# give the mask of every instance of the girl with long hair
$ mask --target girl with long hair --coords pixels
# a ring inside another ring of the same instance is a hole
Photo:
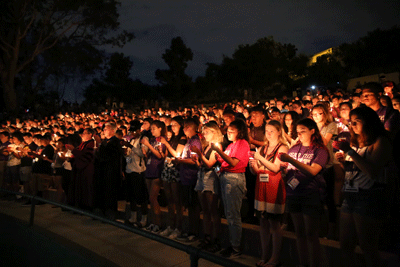
[[[318,237],[320,217],[323,213],[322,197],[324,193],[326,185],[321,173],[329,160],[329,153],[320,134],[317,124],[312,120],[307,118],[298,122],[297,127],[297,131],[299,140],[297,144],[290,148],[287,154],[280,154],[280,160],[284,162],[288,162],[287,175],[287,184],[286,188],[287,198],[286,204],[292,219],[295,229],[296,237],[296,241],[300,264],[304,266],[320,266],[320,261],[321,249]]]
[[[297,123],[300,119],[300,117],[298,113],[294,111],[289,111],[283,115],[283,122],[282,127],[283,125],[283,134],[290,146],[294,145],[297,141],[297,133],[296,129]]]
[[[216,151],[212,149],[211,144],[213,143],[221,149],[222,148],[221,143],[223,140],[223,135],[217,123],[212,121],[205,124],[203,127],[202,133],[204,137],[204,146],[203,151],[198,150],[196,146],[191,148],[198,156],[199,161],[197,161],[200,168],[198,175],[198,178],[195,189],[198,193],[199,200],[203,211],[203,224],[204,238],[198,247],[213,253],[219,251],[221,247],[218,238],[221,223],[218,209],[219,189],[218,177],[214,169],[217,164],[216,155]]]
[[[159,203],[157,199],[160,191],[161,185],[161,179],[160,179],[165,157],[166,148],[164,144],[161,143],[161,137],[166,135],[166,128],[164,123],[160,121],[156,120],[151,123],[150,130],[153,138],[149,140],[145,138],[141,139],[141,143],[149,148],[147,156],[147,162],[145,174],[147,187],[148,188],[150,204],[153,214],[152,223],[146,229],[154,233],[158,233],[161,228],[161,212]]]
[[[223,201],[225,214],[227,219],[231,246],[225,249],[221,253],[222,256],[230,258],[241,256],[240,242],[241,244],[242,228],[241,215],[240,211],[242,204],[242,200],[246,193],[246,180],[245,176],[246,166],[248,165],[249,157],[248,155],[250,150],[248,131],[246,124],[243,120],[237,119],[230,123],[227,129],[227,138],[231,142],[223,152],[220,147],[213,143],[212,144],[212,149],[219,153],[217,157],[221,164],[220,182],[221,188],[221,197]]]
[[[161,143],[165,145],[168,151],[168,156],[165,161],[163,170],[161,174],[164,190],[168,204],[169,225],[159,235],[171,237],[173,239],[180,235],[182,228],[182,207],[180,189],[180,182],[179,171],[173,163],[171,158],[180,157],[186,142],[186,138],[183,129],[183,117],[177,116],[171,120],[171,126],[172,136],[170,140],[166,140],[165,138],[161,137]]]
[[[396,187],[392,184],[387,186],[396,179],[388,179],[389,175],[395,173],[395,168],[391,169],[392,158],[393,148],[387,133],[376,112],[368,107],[359,107],[350,112],[351,125],[350,129],[351,137],[350,143],[346,142],[339,142],[337,147],[344,152],[337,152],[335,155],[343,165],[345,172],[345,182],[343,188],[344,199],[341,210],[340,219],[340,241],[342,252],[344,259],[344,266],[354,266],[354,251],[358,241],[366,261],[366,266],[381,266],[381,261],[378,250],[379,222],[385,216],[388,205],[384,200],[390,195],[385,189],[392,189]]]
[[[255,190],[255,201],[254,206],[256,213],[260,220],[260,235],[262,250],[261,259],[256,266],[274,266],[279,265],[280,250],[282,245],[282,233],[280,221],[285,210],[285,203],[286,195],[285,184],[282,178],[282,165],[277,153],[287,153],[288,149],[286,140],[283,135],[282,127],[279,121],[271,120],[266,124],[265,133],[267,144],[263,146],[254,153],[254,159],[250,159],[250,163],[251,171],[257,175]],[[272,235],[272,253],[271,258],[267,259],[268,251],[268,246]]]

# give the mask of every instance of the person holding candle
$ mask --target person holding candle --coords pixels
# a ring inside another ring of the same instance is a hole
[[[378,249],[379,231],[379,223],[381,219],[385,217],[389,202],[385,202],[391,195],[387,189],[393,190],[395,188],[396,179],[387,179],[397,171],[393,164],[393,147],[391,143],[389,135],[385,130],[384,125],[375,111],[368,107],[360,107],[350,111],[350,129],[351,139],[350,143],[346,141],[341,141],[334,145],[343,152],[337,152],[335,155],[342,164],[345,171],[345,180],[343,188],[344,200],[341,208],[340,219],[340,243],[345,266],[355,266],[354,251],[358,241],[366,262],[366,266],[381,266],[381,261]],[[397,190],[394,194],[398,194]]]
[[[203,227],[204,237],[199,244],[199,248],[205,249],[210,252],[216,252],[220,250],[221,246],[218,238],[219,234],[221,221],[218,210],[219,192],[219,187],[218,176],[214,169],[214,168],[218,163],[216,159],[216,151],[212,149],[211,144],[213,143],[222,150],[221,142],[223,141],[223,136],[218,124],[214,121],[206,123],[203,127],[204,145],[203,151],[199,150],[195,145],[192,149],[198,156],[198,160],[197,162],[200,168],[195,189],[198,193],[198,195],[203,212]]]
[[[166,153],[166,147],[161,142],[161,137],[166,135],[166,128],[164,122],[157,120],[155,120],[151,123],[150,130],[153,137],[150,141],[146,138],[141,138],[141,143],[148,148],[147,161],[145,174],[147,187],[149,193],[149,197],[151,209],[153,213],[152,222],[146,229],[154,233],[158,233],[161,229],[161,211],[160,206],[158,200],[158,196],[160,191],[161,185],[161,173],[162,171]]]
[[[165,161],[163,170],[161,174],[164,190],[168,204],[169,225],[159,235],[171,237],[173,239],[180,235],[182,230],[182,225],[183,215],[182,211],[181,188],[180,177],[178,167],[173,162],[173,158],[179,158],[186,143],[186,137],[183,130],[183,118],[180,116],[175,116],[171,121],[171,126],[172,136],[169,141],[162,137],[161,141],[166,147],[168,151],[168,156]]]
[[[320,266],[321,247],[319,241],[319,228],[320,216],[324,213],[323,206],[322,197],[325,193],[326,184],[323,178],[322,173],[329,159],[329,153],[320,134],[317,124],[313,120],[306,118],[298,122],[297,127],[297,132],[299,140],[297,144],[290,148],[287,154],[279,154],[280,161],[288,162],[287,175],[287,184],[286,188],[287,198],[286,203],[295,228],[297,248],[301,266]]]
[[[212,149],[216,151],[218,160],[221,164],[220,184],[221,188],[221,197],[223,201],[225,215],[227,219],[231,246],[221,251],[221,256],[229,258],[234,258],[239,256],[242,254],[240,246],[242,233],[241,209],[242,201],[246,194],[246,182],[245,173],[249,160],[249,156],[248,156],[250,149],[247,126],[244,120],[238,119],[230,123],[227,129],[227,136],[229,141],[231,142],[223,152],[220,147],[213,143],[212,144]]]
[[[254,154],[254,159],[250,159],[250,163],[251,171],[257,175],[255,190],[255,198],[254,207],[257,215],[260,220],[260,235],[262,250],[261,259],[256,266],[275,266],[279,264],[280,251],[282,244],[282,232],[280,222],[285,209],[286,190],[284,182],[282,178],[282,163],[278,157],[278,153],[288,153],[287,142],[283,136],[283,130],[279,121],[271,120],[266,125],[265,129],[267,144],[258,149]],[[269,242],[272,235],[272,253],[271,258],[267,259]]]
[[[185,242],[192,242],[196,240],[198,236],[200,216],[200,207],[197,194],[194,190],[197,180],[198,169],[196,163],[196,158],[192,153],[195,146],[199,151],[202,148],[199,136],[197,133],[199,121],[193,118],[189,118],[185,120],[183,130],[187,140],[182,152],[181,157],[174,160],[174,164],[179,164],[180,179],[182,186],[182,199],[184,207],[188,209],[188,218],[189,222],[187,231],[182,232],[176,239]]]

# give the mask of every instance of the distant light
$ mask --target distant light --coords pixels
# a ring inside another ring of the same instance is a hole
[[[340,82],[337,82],[337,84],[340,84]]]
[[[311,89],[315,90],[313,89],[317,88],[313,85],[312,87],[311,85]]]

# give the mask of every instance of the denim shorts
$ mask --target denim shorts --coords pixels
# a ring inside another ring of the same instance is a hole
[[[348,192],[344,192],[344,200],[341,208],[341,212],[346,213],[356,213],[360,215],[370,217],[376,219],[380,219],[384,217],[387,211],[387,206],[385,202],[385,191],[382,187],[380,188],[374,188],[366,190],[360,189],[358,193]]]
[[[198,173],[198,177],[195,188],[196,189],[193,190],[202,192],[206,191],[210,191],[214,194],[219,194],[219,188],[218,177],[214,170],[210,170],[208,171],[199,171]]]

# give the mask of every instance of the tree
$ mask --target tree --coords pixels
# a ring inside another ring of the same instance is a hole
[[[308,82],[314,84],[322,85],[327,86],[331,86],[335,87],[339,81],[340,84],[346,84],[347,80],[347,76],[344,68],[339,60],[333,55],[326,54],[318,57],[316,63],[308,67]]]
[[[166,95],[173,93],[172,97],[179,99],[186,93],[191,90],[192,84],[192,78],[185,74],[185,71],[188,65],[187,62],[193,60],[193,53],[190,48],[187,48],[180,36],[172,39],[170,49],[166,49],[166,50],[162,57],[165,62],[170,68],[167,70],[163,70],[157,69],[155,73],[156,78],[161,84],[164,89],[165,96]]]
[[[240,95],[244,89],[253,89],[258,94],[266,93],[266,91],[270,90],[277,84],[284,88],[291,83],[290,74],[298,70],[294,67],[301,61],[297,61],[293,65],[297,50],[295,46],[291,44],[282,44],[274,40],[273,37],[266,37],[258,40],[253,44],[239,45],[231,57],[224,56],[218,75],[219,81],[226,86],[236,91],[236,94]]]
[[[0,78],[7,110],[12,112],[17,110],[17,98],[14,86],[16,76],[33,62],[38,56],[51,49],[59,42],[75,44],[84,41],[93,46],[106,44],[118,46],[122,46],[133,38],[133,34],[124,31],[118,32],[119,25],[117,7],[119,3],[114,0],[82,0],[76,1],[54,0],[0,0],[1,5],[0,14],[2,25],[0,29]]]
[[[346,72],[352,77],[357,77],[384,72],[398,71],[400,68],[400,51],[398,47],[400,40],[400,26],[395,26],[390,29],[386,30],[377,29],[369,33],[365,36],[350,44],[346,43],[340,45],[336,55],[345,64]]]

